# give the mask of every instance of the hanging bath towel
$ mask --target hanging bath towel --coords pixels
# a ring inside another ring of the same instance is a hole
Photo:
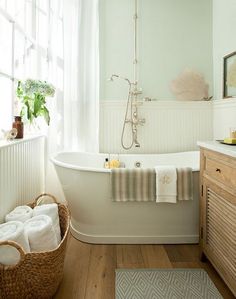
[[[157,166],[155,167],[156,177],[156,202],[159,203],[163,202],[168,203],[176,203],[177,201],[177,175],[176,168],[173,166]]]
[[[155,201],[155,173],[154,169],[112,169],[111,174],[111,188],[112,200],[118,202],[140,202]]]
[[[184,168],[177,168],[177,197],[179,201],[193,200],[193,181],[192,168],[186,167]]]

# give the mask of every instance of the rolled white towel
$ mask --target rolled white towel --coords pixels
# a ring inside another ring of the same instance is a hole
[[[18,206],[8,214],[5,216],[5,220],[6,222],[13,221],[19,221],[24,222],[31,218],[33,214],[33,211],[31,207],[25,205],[23,206]]]
[[[58,244],[55,232],[53,226],[52,221],[50,217],[46,215],[39,215],[33,217],[25,222],[24,225],[25,232],[27,233],[29,241],[30,249],[33,252],[38,252],[43,251],[54,250],[57,246]]]
[[[30,252],[28,237],[25,232],[24,229],[24,225],[22,222],[18,221],[12,221],[0,225],[0,241],[14,241],[20,245],[21,245],[25,252]],[[19,253],[17,249],[11,246],[7,245],[1,245],[0,248],[0,263],[6,265],[13,265],[18,263],[20,257]]]
[[[59,220],[58,209],[58,205],[55,203],[51,203],[53,204],[45,204],[37,206],[33,209],[33,216],[42,215],[46,215],[50,217],[52,221],[53,225],[56,235],[58,244],[60,243],[61,239],[61,234]]]

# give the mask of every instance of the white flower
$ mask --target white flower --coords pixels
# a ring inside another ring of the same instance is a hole
[[[21,87],[23,92],[25,96],[29,96],[30,97],[35,94],[38,94],[45,97],[48,96],[49,96],[53,97],[55,93],[55,89],[54,86],[44,81],[28,79],[24,82],[21,81]]]

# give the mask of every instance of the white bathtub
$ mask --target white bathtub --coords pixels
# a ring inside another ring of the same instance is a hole
[[[199,152],[189,152],[152,155],[154,154],[140,155],[120,155],[120,161],[124,162],[126,167],[133,168],[136,161],[141,162],[141,167],[146,168],[154,167],[156,165],[174,165],[177,167],[192,167],[193,171],[194,189],[194,200],[179,202],[175,204],[148,202],[112,202],[110,198],[110,170],[104,169],[103,166],[107,154],[93,154],[73,152],[61,152],[54,155],[51,159],[55,167],[71,212],[71,230],[73,235],[78,239],[82,241],[91,243],[140,244],[198,243],[199,239],[198,227],[199,219],[199,194],[198,190],[199,164]],[[114,154],[111,158],[116,157]]]

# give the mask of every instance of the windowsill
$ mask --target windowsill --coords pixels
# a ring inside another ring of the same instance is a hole
[[[4,147],[8,147],[19,143],[30,142],[28,141],[40,138],[45,138],[45,135],[39,134],[35,135],[26,135],[24,138],[20,139],[14,139],[13,141],[9,141],[2,139],[0,139],[0,148]]]

